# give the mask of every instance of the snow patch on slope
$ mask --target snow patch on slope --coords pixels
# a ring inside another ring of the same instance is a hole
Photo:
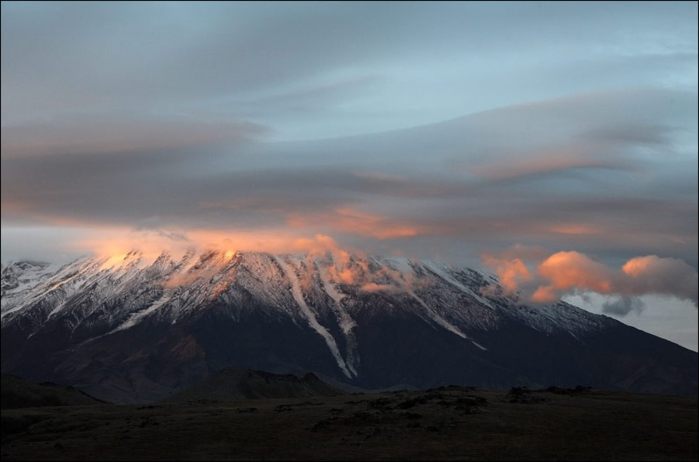
[[[163,296],[151,305],[142,311],[137,312],[132,314],[129,319],[119,326],[108,333],[107,335],[120,331],[128,329],[138,324],[141,320],[145,318],[159,309],[169,301],[173,296],[167,296],[163,294]]]
[[[359,364],[358,345],[353,330],[357,325],[355,321],[345,309],[343,305],[343,300],[345,296],[338,292],[336,288],[331,281],[327,269],[317,262],[314,263],[319,275],[325,291],[334,302],[334,304],[331,308],[335,314],[340,328],[344,334],[346,342],[347,358],[346,362],[349,370],[356,376],[358,375],[357,368]]]
[[[11,304],[15,306],[21,302],[22,296],[28,293],[54,274],[59,270],[60,266],[55,264],[39,262],[19,262],[15,263],[10,263],[2,268],[2,295],[0,303],[0,309],[4,314],[5,308]]]
[[[326,328],[319,323],[314,312],[306,303],[301,289],[299,280],[294,270],[280,257],[276,255],[276,259],[283,271],[285,275],[291,282],[292,292],[293,296],[309,324],[316,332],[322,336],[341,370],[348,378],[352,378],[352,375],[340,353],[338,346],[334,338]]]
[[[447,330],[464,339],[468,340],[477,347],[484,351],[488,349],[484,347],[471,339],[464,333],[454,325],[450,323],[431,308],[418,296],[413,292],[409,290],[409,293],[420,305],[424,307],[428,316],[436,323]]]
[[[25,320],[34,333],[52,319],[74,332],[81,327],[84,333],[97,326],[96,335],[129,329],[151,317],[174,323],[202,310],[213,309],[239,320],[249,310],[262,310],[270,316],[290,319],[298,324],[307,324],[322,337],[342,372],[347,377],[358,376],[360,360],[356,331],[364,304],[358,297],[371,297],[373,291],[389,309],[410,311],[435,329],[444,329],[482,349],[487,349],[469,336],[496,329],[504,319],[515,320],[542,332],[564,332],[581,340],[583,333],[610,325],[612,321],[561,302],[550,306],[526,306],[515,297],[505,295],[492,275],[444,266],[434,262],[412,261],[404,258],[352,255],[349,262],[335,262],[331,254],[323,256],[276,256],[264,253],[238,253],[229,255],[219,252],[190,253],[177,260],[165,252],[152,263],[136,250],[107,262],[102,258],[84,258],[59,268],[43,264],[22,262],[2,267],[2,326]],[[352,271],[353,277],[339,282],[338,271]]]
[[[470,288],[459,282],[442,267],[434,262],[424,262],[423,266],[445,281],[452,285],[461,291],[471,296],[484,305],[488,307],[493,308],[492,304],[487,300]]]

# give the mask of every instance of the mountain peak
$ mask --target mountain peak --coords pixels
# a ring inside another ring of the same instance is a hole
[[[634,339],[639,335],[659,349],[685,350],[603,316],[593,314],[563,302],[532,307],[505,293],[495,277],[475,270],[425,261],[354,254],[315,253],[304,255],[278,255],[256,252],[216,251],[154,254],[136,250],[115,256],[82,258],[63,266],[20,271],[22,264],[3,268],[2,317],[3,371],[45,380],[68,381],[103,399],[143,401],[160,397],[207,376],[212,371],[231,366],[282,372],[305,370],[367,388],[386,388],[400,383],[421,386],[453,383],[507,386],[514,384],[566,385],[582,383],[646,391],[681,390],[696,390],[696,374],[680,384],[654,378],[642,379],[637,364],[648,364],[646,359],[625,367],[608,358],[636,355]],[[156,363],[160,372],[156,378],[149,372]]]

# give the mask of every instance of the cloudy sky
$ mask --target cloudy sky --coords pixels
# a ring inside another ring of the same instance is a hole
[[[697,350],[697,43],[697,2],[618,3],[238,3],[2,3],[2,259],[66,260],[88,252],[107,252],[129,246],[189,246],[295,252],[332,238],[340,248],[437,260],[495,271],[510,290],[520,291],[535,304],[565,296],[593,312],[602,312]]]

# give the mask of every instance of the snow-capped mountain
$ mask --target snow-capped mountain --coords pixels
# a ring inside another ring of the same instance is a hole
[[[331,253],[301,256],[224,252],[188,253],[180,257],[165,253],[152,260],[136,251],[112,258],[82,258],[59,268],[45,263],[17,262],[2,268],[2,370],[34,379],[59,381],[78,386],[98,397],[119,401],[143,401],[161,398],[227,367],[245,367],[280,373],[308,371],[366,388],[382,388],[399,385],[428,386],[452,383],[496,387],[582,384],[639,391],[697,394],[697,354],[604,316],[596,315],[562,302],[548,306],[528,306],[513,296],[505,296],[495,277],[473,270],[445,266],[435,262]]]

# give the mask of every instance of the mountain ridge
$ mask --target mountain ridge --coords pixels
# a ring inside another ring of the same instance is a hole
[[[533,307],[504,292],[494,276],[474,270],[443,265],[435,262],[328,252],[305,255],[275,255],[251,252],[210,252],[148,255],[135,250],[115,257],[85,257],[58,268],[36,263],[14,263],[2,268],[2,370],[40,380],[56,380],[77,385],[96,397],[117,401],[150,401],[167,396],[226,367],[244,367],[282,374],[306,369],[363,388],[387,388],[399,383],[420,387],[453,383],[484,386],[508,386],[589,385],[638,391],[696,394],[696,353],[603,316],[596,315],[563,302]]]

